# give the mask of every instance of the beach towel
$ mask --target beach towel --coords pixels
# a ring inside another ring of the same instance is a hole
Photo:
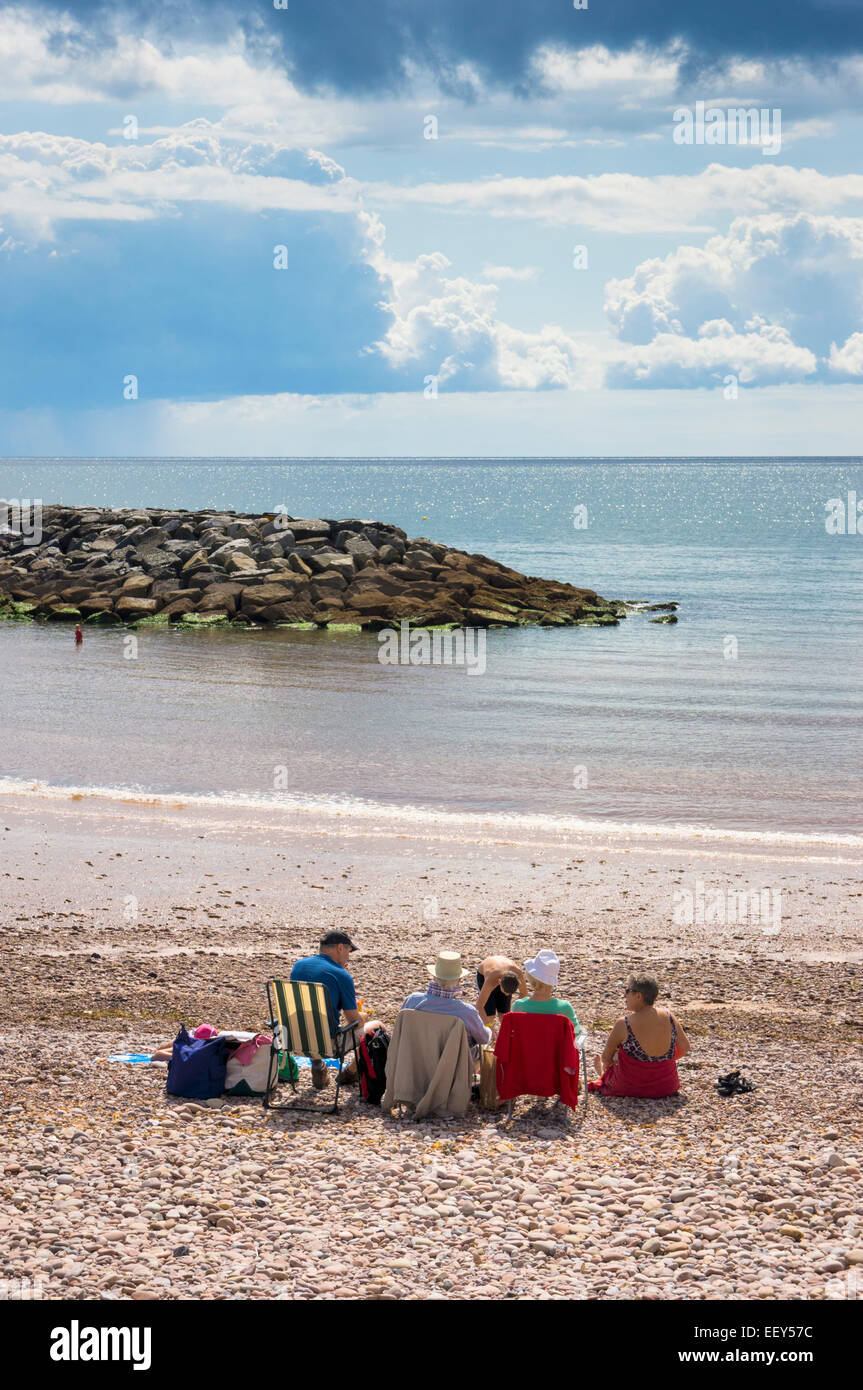
[[[681,1087],[675,1061],[671,1059],[645,1062],[632,1058],[621,1047],[617,1054],[617,1061],[605,1070],[600,1079],[589,1083],[589,1091],[607,1096],[653,1098],[663,1098],[677,1093]]]

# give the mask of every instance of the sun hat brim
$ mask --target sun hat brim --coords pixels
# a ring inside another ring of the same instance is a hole
[[[524,971],[529,976],[553,987],[557,985],[559,978],[559,962],[557,971],[549,970],[549,962],[541,962],[535,958],[524,962]],[[552,974],[552,978],[547,977]]]
[[[454,982],[464,979],[471,972],[466,968],[461,968],[459,975],[440,976],[436,970],[436,966],[432,964],[426,967],[431,978],[436,980],[441,983]]]

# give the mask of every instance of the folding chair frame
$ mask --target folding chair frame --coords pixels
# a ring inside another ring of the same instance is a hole
[[[269,1090],[264,1092],[264,1110],[305,1112],[329,1116],[337,1114],[339,1109],[339,1095],[344,1061],[349,1035],[354,1034],[359,1025],[355,1023],[348,1023],[330,1031],[335,1047],[329,1058],[338,1060],[334,1105],[327,1110],[315,1105],[304,1105],[295,1101],[278,1104],[271,1103]],[[266,982],[268,1009],[270,1016],[268,1025],[272,1032],[271,1062],[281,1053],[291,1052],[290,1038],[282,1036],[282,1026],[279,1021],[279,1011],[276,1006],[273,988],[277,982],[274,978]],[[296,1095],[297,1087],[295,1080],[289,1080],[291,1088]],[[276,1062],[276,1079],[273,1090],[278,1086],[278,1062]]]

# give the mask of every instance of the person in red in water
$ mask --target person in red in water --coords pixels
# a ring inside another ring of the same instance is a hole
[[[82,644],[83,640],[83,633],[81,627],[78,625],[76,625],[75,632],[75,644],[78,645]]]

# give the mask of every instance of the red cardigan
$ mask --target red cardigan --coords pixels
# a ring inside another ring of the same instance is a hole
[[[510,1100],[522,1095],[549,1096],[559,1095],[562,1102],[574,1110],[578,1096],[579,1054],[575,1046],[573,1025],[565,1015],[529,1013],[517,1011],[506,1014],[503,1018],[495,1049],[498,1097],[502,1100]]]

